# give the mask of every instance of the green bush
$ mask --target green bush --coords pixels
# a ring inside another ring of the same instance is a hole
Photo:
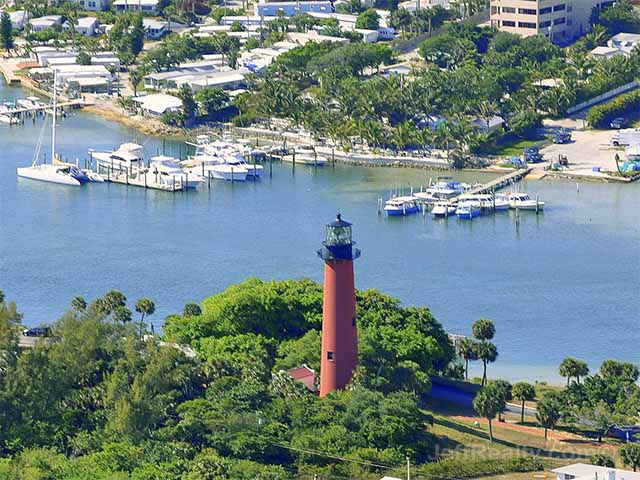
[[[464,456],[459,457],[453,457],[429,464],[419,469],[419,473],[436,476],[463,478],[475,478],[485,476],[521,472],[539,471],[545,469],[545,464],[538,458],[529,456],[521,457],[514,457],[507,459],[488,458],[482,459],[475,459]]]
[[[640,90],[636,90],[622,95],[606,103],[592,107],[589,111],[586,118],[588,124],[595,128],[599,128],[606,127],[610,121],[616,117],[631,113],[640,107]]]

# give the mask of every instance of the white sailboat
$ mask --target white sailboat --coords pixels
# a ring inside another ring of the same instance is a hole
[[[56,155],[55,151],[56,135],[56,120],[57,98],[57,76],[54,70],[53,93],[53,110],[51,154],[52,164],[39,163],[38,159],[39,157],[46,126],[46,122],[44,123],[37,142],[31,167],[21,167],[17,168],[17,175],[24,178],[71,186],[79,186],[83,183],[74,174],[77,168],[66,164],[55,164]]]

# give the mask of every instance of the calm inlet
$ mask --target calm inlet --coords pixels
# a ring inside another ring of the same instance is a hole
[[[449,332],[469,334],[471,323],[481,316],[495,320],[500,357],[489,373],[507,378],[557,379],[556,366],[563,357],[574,356],[587,360],[593,370],[606,357],[637,362],[640,339],[640,215],[640,185],[582,184],[560,181],[531,181],[523,183],[522,190],[538,195],[548,204],[543,215],[522,214],[519,229],[511,212],[465,222],[453,218],[441,222],[421,215],[391,219],[376,213],[376,199],[388,196],[391,188],[425,185],[441,173],[426,170],[328,166],[322,169],[274,164],[272,179],[266,171],[262,181],[234,184],[217,182],[198,191],[175,194],[113,184],[91,184],[77,189],[16,178],[16,167],[30,164],[42,119],[22,126],[0,126],[0,286],[9,298],[17,302],[29,325],[56,320],[77,294],[92,299],[111,289],[121,289],[132,301],[144,295],[155,299],[158,309],[150,320],[159,326],[166,315],[251,276],[282,279],[308,276],[320,282],[323,268],[315,253],[322,239],[324,226],[339,211],[354,224],[354,236],[364,254],[356,264],[356,284],[359,289],[375,288],[400,298],[404,304],[428,305]],[[144,137],[116,124],[88,114],[76,114],[60,122],[58,151],[68,159],[86,158],[88,149],[111,149],[128,140],[143,143],[148,156],[162,150],[162,140]],[[0,99],[24,98],[29,94],[19,89],[0,87]],[[486,180],[492,176],[469,172],[455,177],[463,181]],[[179,154],[178,143],[165,143],[166,153]]]

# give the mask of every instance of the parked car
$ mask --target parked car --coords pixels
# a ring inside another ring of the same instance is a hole
[[[48,327],[32,327],[34,328],[24,329],[23,331],[23,335],[29,337],[49,337],[51,334],[51,329]]]
[[[553,139],[553,143],[558,144],[563,144],[571,142],[572,139],[572,135],[570,130],[562,129],[555,133]]]
[[[528,147],[523,150],[522,157],[523,160],[528,163],[538,163],[543,160],[543,156],[539,152],[539,147]]]
[[[619,129],[617,130],[624,128],[628,126],[628,120],[623,117],[618,117],[613,119],[610,123],[610,128],[615,129]]]

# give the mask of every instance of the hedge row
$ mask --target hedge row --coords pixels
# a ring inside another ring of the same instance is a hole
[[[482,476],[497,475],[519,472],[532,472],[545,470],[545,464],[541,459],[531,456],[517,456],[506,459],[490,458],[476,458],[464,455],[460,456],[454,456],[432,463],[426,465],[420,468],[417,473],[419,478],[421,475],[451,478],[477,478]]]
[[[640,89],[635,91],[623,94],[612,100],[606,103],[594,106],[589,111],[586,118],[588,124],[595,128],[602,128],[607,126],[612,119],[631,113],[640,108]]]

